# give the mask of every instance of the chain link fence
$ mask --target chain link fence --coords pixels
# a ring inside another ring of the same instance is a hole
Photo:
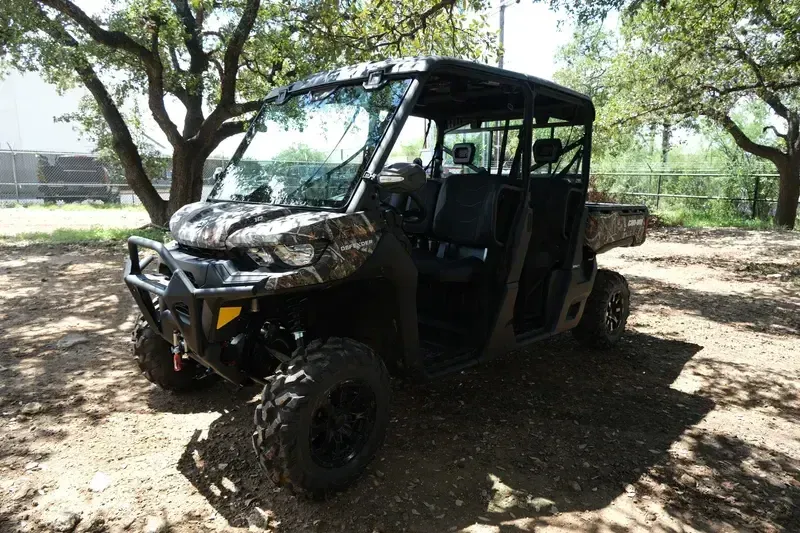
[[[771,173],[727,173],[716,170],[671,170],[636,169],[620,171],[594,171],[590,185],[593,200],[600,200],[646,204],[654,212],[675,209],[683,209],[705,212],[718,212],[743,218],[768,218],[774,215],[778,188],[778,175]],[[92,154],[0,150],[0,203],[11,204],[97,202],[127,205],[136,205],[140,203],[126,182],[122,173]],[[171,182],[169,159],[165,160],[163,174],[154,176],[153,183],[162,196],[167,199]],[[204,197],[211,189],[215,169],[224,166],[226,161],[222,159],[208,159],[204,169]],[[319,163],[292,163],[291,171],[299,183],[311,173],[319,170]],[[259,168],[276,164],[252,161],[247,163]],[[319,187],[337,187],[337,183],[319,183]]]
[[[645,170],[605,171],[593,172],[591,186],[594,198],[610,201],[646,204],[654,213],[679,209],[740,217],[765,219],[774,216],[777,202],[779,176],[775,173],[728,173],[712,170],[656,171],[648,169]]]
[[[0,150],[0,203],[7,204],[65,203],[90,202],[129,205],[141,204],[126,182],[123,174],[94,154],[83,153]],[[164,199],[168,198],[171,181],[170,161],[165,158],[164,173],[153,177],[153,184]],[[215,168],[225,165],[226,159],[208,159],[204,169],[204,196],[210,189]]]

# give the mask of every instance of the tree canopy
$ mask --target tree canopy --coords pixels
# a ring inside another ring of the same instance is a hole
[[[690,117],[707,117],[724,129],[743,150],[772,162],[781,176],[776,217],[776,224],[794,227],[800,190],[800,3],[780,0],[728,0],[710,3],[703,0],[671,0],[663,5],[653,2],[644,3],[624,20],[622,27],[623,46],[614,61],[612,76],[618,92],[626,98],[615,98],[615,107],[609,111],[620,121],[631,118],[661,116],[675,122]],[[749,136],[735,119],[733,112],[739,105],[759,99],[770,108],[775,120],[769,129],[773,134],[766,139]]]
[[[485,8],[483,0],[424,0],[333,2],[325,0],[274,2],[255,0],[126,0],[109,4],[101,13],[89,13],[73,0],[4,0],[0,6],[0,50],[2,67],[37,72],[61,89],[84,86],[94,102],[68,117],[77,120],[117,154],[129,185],[141,200],[154,222],[163,224],[179,206],[199,198],[202,190],[202,168],[209,155],[223,140],[243,131],[247,119],[256,111],[270,88],[328,67],[381,57],[436,53],[485,60],[492,49],[494,36],[474,14]],[[149,180],[143,160],[146,145],[137,127],[138,101],[143,102],[172,149],[172,182],[169,201],[162,200]],[[181,107],[181,113],[170,112],[173,103]]]
[[[647,124],[678,124],[707,119],[726,132],[740,149],[772,163],[780,175],[776,224],[794,227],[800,190],[800,3],[780,0],[725,0],[710,3],[703,0],[644,1],[629,4],[622,14],[619,35],[608,32],[598,25],[581,26],[572,43],[561,51],[561,70],[556,74],[560,81],[592,95],[598,106],[598,148],[609,146]],[[767,126],[757,133],[744,126],[735,111],[758,101],[771,112]]]

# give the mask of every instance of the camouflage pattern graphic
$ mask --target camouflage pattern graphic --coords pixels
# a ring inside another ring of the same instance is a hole
[[[311,244],[319,256],[312,264],[287,271],[266,272],[266,289],[275,290],[304,286],[342,279],[356,271],[369,257],[377,245],[383,230],[383,222],[364,213],[349,214],[326,211],[296,211],[276,206],[228,202],[210,203],[201,202],[186,206],[174,214],[169,224],[173,237],[183,245],[207,249],[262,248],[270,249],[282,245],[290,248],[295,245]],[[306,262],[302,253],[298,253],[298,263]],[[291,250],[284,250],[284,254],[291,254]]]
[[[603,212],[594,212],[590,211],[585,236],[585,243],[596,252],[600,253],[619,245],[639,245],[644,242],[646,235],[646,213],[625,213],[617,211]],[[633,243],[623,242],[633,236]]]
[[[286,272],[275,272],[268,274],[265,289],[276,290],[322,283],[342,279],[354,273],[371,255],[378,243],[383,224],[364,213],[349,214],[325,212],[305,212],[295,214],[279,219],[243,228],[229,237],[227,245],[231,248],[248,247],[252,248],[312,244],[319,248],[319,243],[327,243],[318,260],[310,265]]]
[[[206,249],[225,250],[227,237],[242,227],[289,215],[292,211],[287,208],[272,205],[256,204],[243,204],[231,202],[196,202],[185,206],[175,212],[170,221],[170,231],[173,237],[180,243],[188,246]]]

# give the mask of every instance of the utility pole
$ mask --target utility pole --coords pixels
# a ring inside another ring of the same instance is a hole
[[[505,21],[505,12],[506,6],[505,2],[501,2],[499,18],[499,39],[500,51],[498,64],[499,68],[503,68],[504,62],[504,37],[505,29],[504,31]]]
[[[499,17],[499,44],[500,48],[498,60],[498,68],[504,68],[504,54],[505,32],[505,9],[512,4],[518,4],[521,0],[500,0]],[[490,138],[494,138],[493,149],[498,165],[502,157],[501,151],[502,149],[502,139],[499,131],[490,133]],[[502,170],[498,168],[498,172],[502,172]]]
[[[499,15],[499,40],[500,50],[498,64],[499,69],[504,67],[504,56],[505,14],[505,9],[512,4],[518,4],[521,0],[501,0]]]

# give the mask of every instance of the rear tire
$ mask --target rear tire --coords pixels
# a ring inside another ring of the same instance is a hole
[[[147,380],[168,391],[179,392],[185,392],[207,388],[214,383],[213,375],[206,376],[204,368],[193,360],[188,361],[184,360],[181,371],[175,371],[171,349],[171,345],[166,341],[154,330],[150,326],[144,318],[140,317],[133,332],[132,339],[134,344],[133,353],[139,368]]]
[[[389,403],[390,389],[388,372],[383,362],[367,345],[345,338],[331,338],[310,343],[304,355],[297,355],[290,361],[281,365],[265,385],[260,402],[256,409],[253,445],[260,464],[276,485],[288,487],[296,493],[317,496],[346,487],[360,476],[383,443],[389,419]]]
[[[615,345],[620,339],[625,329],[630,310],[630,292],[627,282],[623,276],[615,272],[607,270],[598,270],[594,285],[586,304],[584,312],[578,325],[572,331],[574,338],[583,345],[590,348],[607,349]]]

